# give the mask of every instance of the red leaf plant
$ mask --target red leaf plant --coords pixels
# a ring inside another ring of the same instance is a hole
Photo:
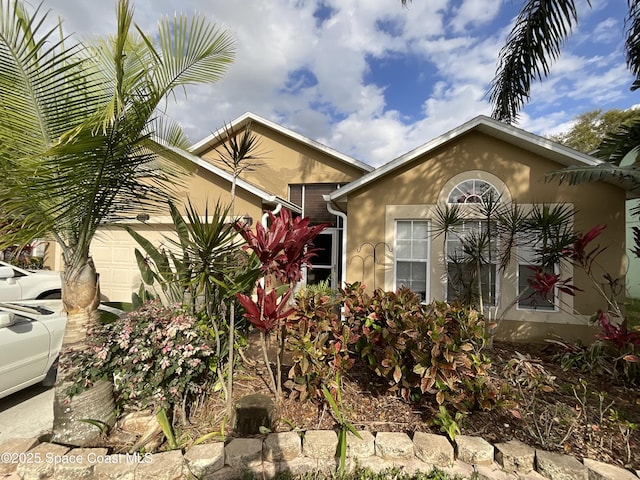
[[[265,333],[269,333],[277,328],[280,320],[286,318],[293,312],[294,308],[287,308],[289,299],[293,290],[288,290],[281,298],[278,303],[278,294],[274,288],[266,295],[263,287],[260,284],[257,288],[257,302],[247,295],[239,293],[235,295],[245,310],[244,316],[252,324],[261,331]]]
[[[531,266],[529,268],[534,271],[534,278],[528,280],[529,286],[535,291],[529,296],[532,297],[537,294],[546,300],[552,303],[554,294],[556,289],[561,292],[574,296],[576,291],[581,291],[581,289],[570,283],[573,278],[561,279],[560,275],[552,273],[546,272],[543,268]]]
[[[586,233],[582,234],[578,234],[573,246],[568,249],[567,253],[570,258],[579,265],[587,272],[589,272],[592,264],[596,257],[606,249],[603,247],[597,246],[588,251],[587,250],[588,245],[603,232],[607,225],[596,225]]]
[[[640,332],[628,330],[626,322],[623,322],[618,325],[612,324],[607,313],[601,310],[599,310],[596,315],[596,320],[600,325],[602,331],[595,335],[598,338],[610,342],[619,351],[621,351],[631,344],[634,349],[640,347]]]
[[[309,226],[310,218],[294,218],[288,210],[283,209],[278,216],[269,211],[270,226],[267,230],[262,224],[257,224],[255,233],[245,226],[237,223],[236,228],[247,243],[243,248],[253,250],[261,263],[261,270],[266,282],[271,279],[288,285],[288,289],[278,304],[278,292],[273,288],[267,295],[262,285],[257,286],[257,303],[244,294],[237,294],[237,298],[246,311],[244,316],[261,331],[261,340],[265,365],[269,365],[265,334],[275,331],[278,348],[278,355],[276,355],[276,376],[270,371],[273,390],[276,396],[276,403],[280,403],[282,395],[280,354],[282,342],[280,329],[281,321],[292,313],[293,309],[286,308],[293,291],[293,284],[302,278],[302,266],[310,266],[310,258],[315,255],[318,249],[312,248],[312,243],[315,238],[328,224]]]
[[[267,211],[271,224],[268,230],[260,224],[256,225],[256,233],[246,227],[237,225],[238,231],[248,244],[242,248],[254,250],[262,265],[261,269],[264,275],[272,275],[283,283],[294,283],[301,279],[303,266],[311,266],[310,260],[319,249],[309,247],[318,234],[327,228],[328,224],[309,226],[310,221],[308,217],[293,217],[288,210],[283,209],[278,216]]]

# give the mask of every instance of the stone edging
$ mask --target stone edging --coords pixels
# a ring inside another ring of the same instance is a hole
[[[105,448],[71,448],[47,442],[40,443],[37,438],[19,439],[0,444],[0,479],[23,480],[50,478],[57,480],[83,478],[106,480],[160,480],[193,479],[223,480],[239,478],[248,472],[259,478],[270,478],[280,471],[291,471],[294,475],[317,471],[334,472],[339,462],[335,457],[338,436],[333,430],[313,430],[304,432],[273,433],[261,438],[235,438],[226,443],[203,444],[192,447],[184,454],[178,450],[146,455],[134,454],[108,454]],[[576,479],[581,480],[638,480],[640,471],[633,473],[620,467],[588,459],[581,462],[574,457],[535,449],[515,440],[492,445],[480,437],[460,435],[456,437],[456,449],[445,436],[416,431],[412,439],[405,433],[380,432],[375,435],[367,431],[360,431],[361,440],[349,432],[347,454],[347,468],[352,470],[357,465],[376,471],[399,467],[407,473],[428,472],[436,467],[448,474],[468,479],[476,471],[479,479],[496,480]]]

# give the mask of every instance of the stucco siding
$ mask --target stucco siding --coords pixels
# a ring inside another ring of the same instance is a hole
[[[243,179],[283,198],[287,198],[289,184],[338,183],[348,183],[360,177],[363,171],[323,152],[319,151],[263,126],[255,124],[252,129],[259,139],[259,145],[255,151],[256,158],[253,162],[258,165],[251,171],[245,171],[242,175]],[[217,150],[210,150],[203,154],[202,158],[222,168]]]
[[[466,174],[494,178],[503,184],[505,191],[503,197],[521,205],[546,204],[568,204],[574,208],[574,229],[584,232],[598,224],[606,224],[607,228],[594,244],[608,247],[599,259],[596,275],[600,280],[605,271],[615,276],[625,276],[625,191],[607,183],[589,183],[573,186],[545,180],[547,172],[558,170],[562,165],[507,143],[478,132],[470,132],[408,163],[391,173],[380,177],[348,195],[347,282],[361,281],[371,288],[375,282],[376,287],[394,288],[394,254],[387,249],[394,246],[394,220],[419,218],[434,220],[436,204],[443,205],[452,186]],[[581,315],[570,316],[547,313],[512,310],[510,320],[521,322],[532,318],[540,322],[554,322],[585,325],[588,317],[599,308],[605,308],[606,304],[593,290],[590,282],[582,272],[567,270],[563,274],[573,276],[576,284],[585,291],[563,301]],[[445,294],[443,240],[433,235],[430,242],[429,277],[429,299],[443,299]],[[515,297],[516,289],[513,277],[507,279],[502,286],[504,293]],[[371,256],[372,246],[378,244],[378,265],[374,267]]]

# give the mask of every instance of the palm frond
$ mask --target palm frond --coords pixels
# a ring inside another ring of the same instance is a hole
[[[220,162],[236,176],[246,171],[254,171],[259,164],[257,160],[263,153],[256,150],[260,147],[260,140],[253,132],[251,121],[243,128],[242,132],[235,130],[232,125],[225,125],[217,140],[221,145],[222,150],[216,150]]]
[[[489,97],[493,107],[492,117],[511,124],[517,120],[519,110],[529,98],[532,80],[548,76],[552,62],[558,58],[562,46],[578,17],[574,0],[528,0],[523,7],[509,36],[504,47],[500,51],[498,68],[490,87]]]
[[[574,185],[587,182],[600,181],[607,181],[621,184],[623,187],[637,190],[640,185],[640,169],[637,165],[619,166],[609,163],[604,163],[597,166],[573,166],[548,173],[545,179],[552,180],[557,180],[561,183],[566,183],[570,185]]]
[[[218,81],[226,72],[235,57],[234,48],[235,41],[232,36],[200,16],[194,16],[190,19],[183,15],[175,15],[172,22],[167,16],[160,21],[157,37],[159,44],[159,50],[155,48],[151,39],[143,32],[137,29],[149,50],[149,59],[154,62],[151,72],[153,76],[151,83],[155,88],[158,99],[163,98],[172,93],[176,87]]]
[[[70,43],[70,37],[58,38],[58,26],[46,27],[48,21],[46,13],[41,13],[39,7],[29,19],[18,1],[3,0],[0,10],[0,89],[2,93],[0,101],[0,114],[3,120],[0,124],[1,152],[11,151],[10,158],[14,159],[40,154],[64,133],[85,121],[89,113],[102,100],[94,95],[89,96],[85,93],[98,87],[99,79],[85,71],[85,61],[77,55],[82,47],[76,43],[67,48],[64,43]]]
[[[629,69],[635,76],[635,80],[632,85],[631,89],[634,90],[640,88],[640,4],[635,0],[628,0],[629,11],[625,20],[626,34],[625,49],[626,47],[626,61]]]
[[[620,165],[624,159],[630,163],[635,163],[640,145],[640,119],[628,124],[621,125],[617,131],[606,136],[601,143],[595,153],[597,157],[612,163],[616,165]],[[634,158],[624,158],[631,153]]]
[[[130,217],[142,209],[153,212],[165,207],[178,173],[176,163],[159,159],[156,136],[185,148],[186,142],[183,131],[158,111],[159,104],[176,86],[217,80],[232,60],[231,38],[198,16],[191,24],[183,16],[177,24],[161,23],[160,50],[155,52],[148,38],[133,28],[133,11],[128,0],[118,0],[116,35],[88,46],[73,43],[57,34],[60,24],[48,30],[49,23],[39,9],[29,16],[19,0],[0,0],[0,116],[0,172],[5,183],[0,195],[1,212],[15,226],[25,227],[23,235],[49,233],[56,235],[65,253],[66,266],[80,265],[87,261],[89,246],[98,226]]]

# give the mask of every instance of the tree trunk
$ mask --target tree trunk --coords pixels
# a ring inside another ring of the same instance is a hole
[[[65,271],[63,277],[62,300],[68,316],[64,340],[64,346],[84,345],[90,327],[97,324],[99,320],[97,310],[100,300],[99,278],[92,260],[88,259],[82,266],[76,267],[65,265]]]
[[[99,428],[84,420],[95,421],[104,426],[112,426],[115,420],[115,404],[113,394],[113,385],[111,381],[100,381],[81,393],[69,399],[66,393],[69,386],[75,383],[84,382],[84,378],[79,378],[70,363],[62,360],[59,368],[54,401],[54,410],[53,441],[69,445],[88,446],[95,444],[101,433]],[[100,295],[98,276],[93,261],[89,259],[84,265],[76,269],[66,265],[63,277],[62,299],[67,313],[67,322],[61,356],[86,348],[86,341],[92,326],[98,324],[99,316],[97,311]]]

